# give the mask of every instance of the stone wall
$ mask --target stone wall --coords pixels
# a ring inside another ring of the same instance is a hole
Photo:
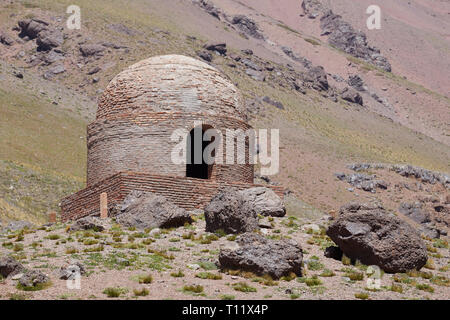
[[[171,135],[177,129],[185,129],[188,133],[195,125],[202,124],[221,131],[224,140],[226,140],[226,129],[240,129],[245,131],[251,128],[248,124],[238,119],[224,116],[211,116],[207,114],[193,114],[178,112],[143,112],[136,114],[110,116],[106,119],[97,120],[88,126],[87,134],[88,138],[87,183],[90,186],[118,172],[133,171],[175,176],[186,177],[186,165],[174,164],[171,159],[171,153],[178,141],[171,141]],[[253,165],[248,163],[247,155],[245,164],[228,165],[224,164],[214,164],[211,175],[212,180],[233,182],[238,181],[248,183],[253,183]],[[245,150],[235,141],[234,145],[235,155],[238,151],[248,155],[250,144],[245,143]],[[224,163],[226,158],[226,149],[224,146],[223,155]]]
[[[63,221],[71,220],[75,220],[91,214],[99,214],[100,210],[100,194],[105,191],[108,195],[108,205],[111,206],[122,201],[130,191],[136,190],[156,193],[162,195],[175,204],[188,210],[192,210],[198,208],[202,209],[221,188],[226,187],[234,187],[240,189],[244,189],[260,185],[239,182],[231,183],[218,182],[213,180],[207,180],[181,177],[177,177],[157,175],[139,172],[121,172],[66,198],[61,201],[61,216]],[[282,198],[284,194],[284,188],[277,186],[269,186]]]

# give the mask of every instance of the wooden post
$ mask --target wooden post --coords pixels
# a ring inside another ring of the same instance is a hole
[[[57,217],[56,212],[50,212],[49,217],[49,222],[52,223],[56,223],[56,221]]]
[[[107,218],[108,216],[108,205],[107,192],[106,194],[105,192],[100,194],[100,218],[103,219]]]

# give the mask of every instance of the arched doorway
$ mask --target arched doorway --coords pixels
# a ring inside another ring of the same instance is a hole
[[[203,156],[204,150],[210,143],[214,142],[214,138],[210,141],[204,141],[203,137],[206,130],[211,129],[212,127],[204,125],[193,128],[190,132],[187,141],[187,152],[186,177],[189,177],[201,179],[210,179],[212,171],[213,164],[208,164],[205,160]],[[214,157],[214,154],[211,155]]]

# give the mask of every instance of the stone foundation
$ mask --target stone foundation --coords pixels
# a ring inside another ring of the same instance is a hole
[[[68,197],[64,198],[61,202],[61,217],[62,221],[75,220],[92,214],[96,215],[100,215],[100,196],[103,192],[107,193],[108,201],[108,207],[121,202],[125,198],[127,194],[134,190],[157,193],[165,197],[173,203],[187,210],[202,209],[221,188],[228,187],[234,187],[240,190],[258,186],[262,186],[249,183],[235,182],[231,183],[200,179],[180,177],[155,175],[146,173],[130,172],[121,172],[102,181],[88,187]],[[284,194],[284,188],[277,186],[268,186],[282,198]]]

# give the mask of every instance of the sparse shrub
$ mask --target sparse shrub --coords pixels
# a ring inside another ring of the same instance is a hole
[[[149,294],[149,290],[147,288],[144,288],[140,289],[134,289],[133,292],[135,296],[147,296]]]
[[[441,286],[446,286],[446,287],[450,286],[450,282],[448,278],[446,276],[442,276],[438,275],[439,276],[435,276],[430,279],[430,282],[436,285]]]
[[[170,274],[172,277],[176,277],[176,278],[180,277],[184,277],[186,275],[180,270],[177,272],[173,272]]]
[[[322,284],[322,281],[319,279],[318,279],[317,275],[315,275],[310,278],[304,277],[298,278],[297,281],[301,283],[305,283],[308,287],[317,286]]]
[[[150,274],[146,275],[143,275],[139,277],[139,283],[148,284],[152,283],[153,279],[152,275]]]
[[[78,252],[78,251],[76,248],[72,247],[67,247],[65,253],[68,254],[74,254]]]
[[[331,277],[335,276],[335,274],[332,270],[326,269],[319,275],[322,277]]]
[[[362,272],[358,272],[354,271],[352,272],[347,273],[344,275],[350,279],[350,280],[355,281],[360,281],[364,279],[364,274]]]
[[[295,273],[291,272],[289,275],[283,276],[279,279],[283,281],[288,281],[288,282],[293,280],[298,277],[297,276]],[[272,279],[270,276],[269,277]]]
[[[420,290],[432,293],[434,292],[434,288],[427,284],[417,284],[416,287],[419,291]]]
[[[300,296],[300,294],[291,294],[290,297],[292,300],[298,299]]]
[[[56,240],[60,239],[60,236],[57,234],[52,234],[48,236],[47,239],[52,240]]]
[[[429,258],[426,263],[424,267],[425,268],[433,270],[436,268],[434,262],[435,261],[431,258]]]
[[[232,286],[234,290],[247,293],[252,292],[257,292],[257,289],[248,285],[247,283],[243,282],[239,282],[232,285]]]
[[[394,292],[401,293],[403,293],[403,287],[399,284],[395,284],[397,283],[393,282],[390,287],[390,290]]]
[[[220,298],[222,300],[234,300],[235,298],[235,296],[234,295],[224,294],[225,295],[221,295]]]
[[[355,298],[365,300],[369,299],[369,295],[366,293],[355,293]]]
[[[209,272],[201,272],[197,274],[196,275],[197,278],[213,280],[220,280],[222,279],[222,275],[218,274],[211,273]]]
[[[343,253],[342,259],[343,260],[341,260],[344,265],[351,265],[351,259],[344,254]]]
[[[199,285],[185,285],[182,290],[185,292],[200,293],[202,293],[204,289],[203,286]]]
[[[103,293],[107,295],[107,297],[111,298],[115,298],[119,297],[123,294],[126,294],[128,291],[128,289],[119,287],[109,287],[105,289],[104,289]]]

